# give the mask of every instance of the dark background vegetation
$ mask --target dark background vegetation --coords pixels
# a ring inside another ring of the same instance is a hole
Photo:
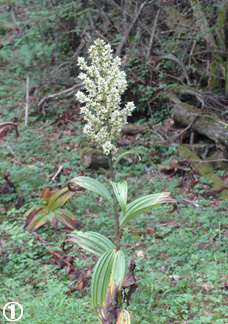
[[[0,172],[7,176],[14,185],[7,187],[4,178],[0,178],[0,309],[8,301],[18,301],[24,306],[25,314],[20,323],[96,323],[90,306],[89,283],[95,260],[89,258],[80,250],[63,252],[60,247],[66,233],[60,225],[57,230],[47,225],[34,233],[23,232],[24,221],[23,214],[38,202],[42,189],[48,186],[57,189],[64,187],[68,181],[79,174],[88,175],[105,182],[106,169],[85,169],[80,162],[81,150],[88,142],[82,132],[83,120],[75,94],[83,86],[78,78],[77,57],[87,57],[88,48],[96,38],[100,38],[112,45],[113,51],[122,58],[122,68],[127,74],[128,88],[123,97],[123,102],[134,101],[137,109],[129,121],[138,126],[143,125],[146,131],[123,135],[121,145],[126,149],[134,147],[142,157],[141,163],[128,164],[124,163],[118,173],[118,180],[127,178],[130,189],[130,200],[140,195],[163,191],[171,191],[177,198],[179,211],[170,215],[168,207],[159,207],[151,213],[138,217],[122,235],[122,242],[128,255],[136,255],[139,287],[129,308],[133,323],[186,323],[190,324],[213,323],[220,324],[228,323],[227,294],[228,285],[227,242],[228,233],[227,202],[219,194],[221,190],[213,191],[210,180],[201,176],[191,162],[178,158],[178,144],[191,142],[191,127],[185,129],[173,121],[171,111],[175,100],[182,104],[189,104],[227,124],[228,117],[228,1],[204,0],[154,0],[150,1],[112,0],[79,1],[61,0],[17,0],[13,1],[0,1],[0,122],[10,121],[17,123],[20,136],[16,139],[13,130],[0,140]],[[110,211],[93,195],[86,194],[69,201],[67,206],[75,215],[78,221],[78,229],[99,231],[111,238],[112,221]],[[205,145],[201,158],[212,144],[216,146],[213,157],[217,162],[210,167],[227,185],[227,146],[215,143],[196,131],[193,144]],[[25,126],[26,78],[29,82],[29,112],[28,127]],[[54,178],[61,165],[63,170]],[[69,263],[75,271],[69,272]],[[0,321],[5,322],[0,311]]]

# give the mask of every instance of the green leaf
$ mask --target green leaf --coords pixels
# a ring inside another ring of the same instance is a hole
[[[98,261],[93,271],[93,274],[91,284],[91,289],[92,305],[97,316],[99,312],[101,312],[104,305],[106,303],[109,283],[111,272],[112,265],[114,260],[115,250],[111,250],[102,255]]]
[[[46,223],[51,222],[56,228],[58,221],[72,230],[76,228],[78,222],[75,216],[71,212],[66,209],[59,208],[64,205],[75,193],[71,191],[66,187],[53,193],[45,188],[42,193],[41,198],[45,200],[47,204],[38,205],[28,210],[24,215],[27,218],[24,230],[33,231],[37,230],[40,227]]]
[[[124,179],[123,181],[117,183],[110,181],[110,182],[112,186],[116,197],[122,210],[123,214],[124,215],[125,215],[127,202],[127,196],[128,188],[127,183]]]
[[[121,227],[134,217],[152,208],[161,204],[167,204],[167,203],[176,205],[176,201],[173,196],[170,193],[164,192],[163,193],[153,194],[142,197],[139,198],[130,203],[126,208],[126,213],[121,215],[120,221],[120,225]]]
[[[110,292],[113,297],[115,297],[116,293],[116,291],[117,287],[119,292],[120,291],[124,277],[125,269],[125,259],[124,252],[120,250],[116,252],[115,251],[115,255],[112,267],[112,270],[109,285]]]
[[[69,210],[65,209],[63,209],[59,208],[59,209],[55,211],[55,217],[57,221],[58,221],[67,227],[72,229],[73,231],[77,226],[78,222],[75,217]]]
[[[71,186],[72,184],[76,184],[86,189],[94,192],[101,196],[107,200],[112,207],[113,204],[112,199],[110,194],[106,187],[101,183],[100,182],[89,177],[84,176],[80,176],[73,179],[69,182],[69,188],[73,188]]]
[[[90,231],[86,232],[77,231],[73,231],[72,233],[68,235],[66,241],[64,242],[69,242],[75,244],[76,244],[86,250],[99,257],[103,255],[105,253],[115,248],[114,244],[107,238],[104,236],[98,233]]]
[[[119,297],[124,276],[125,268],[125,257],[123,251],[111,250],[102,255],[98,261],[94,269],[91,285],[91,290],[92,302],[94,310],[99,319],[108,319],[108,315],[114,310],[113,306],[117,301]]]
[[[115,161],[113,167],[116,168],[117,168],[118,165],[121,159],[125,157],[126,155],[133,154],[137,155],[139,158],[140,161],[141,159],[141,158],[139,154],[135,151],[126,151],[128,152],[124,152],[119,155]]]
[[[63,206],[63,205],[76,193],[69,190],[68,187],[66,187],[62,189],[51,195],[50,199],[48,201],[47,207],[49,211],[54,211]]]
[[[117,319],[116,324],[131,324],[131,322],[130,315],[128,311],[124,309],[121,309],[118,315]]]

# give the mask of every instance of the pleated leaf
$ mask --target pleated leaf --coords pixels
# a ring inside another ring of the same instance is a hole
[[[116,293],[115,292],[116,288],[118,288],[118,292],[120,291],[122,284],[124,276],[125,270],[125,256],[123,251],[119,250],[120,251],[115,252],[115,255],[113,263],[112,268],[109,285],[110,292],[113,297],[114,297]]]
[[[140,161],[141,159],[141,158],[139,154],[135,151],[128,151],[121,153],[117,158],[115,161],[113,166],[115,167],[113,168],[117,168],[118,165],[121,159],[123,159],[126,155],[133,154],[137,155]]]
[[[111,195],[107,189],[103,184],[96,180],[89,177],[84,176],[80,176],[73,179],[69,182],[69,186],[70,190],[71,188],[73,189],[72,185],[78,185],[86,189],[94,192],[106,199],[112,207],[112,200]]]
[[[64,189],[59,190],[51,195],[48,201],[48,202],[47,206],[48,210],[52,211],[57,210],[57,209],[62,207],[62,206],[76,193],[69,190],[68,187],[62,188]]]
[[[170,193],[164,192],[163,193],[153,194],[148,195],[137,199],[132,202],[126,207],[126,211],[125,215],[121,213],[120,221],[120,225],[121,227],[134,217],[156,206],[163,204],[172,204],[176,205],[176,201],[173,196]]]
[[[111,250],[102,255],[98,261],[94,269],[93,274],[91,285],[91,294],[93,307],[96,314],[100,320],[108,320],[112,315],[113,310],[113,306],[117,302],[118,298],[121,288],[124,276],[125,268],[125,260],[124,253],[121,251]]]
[[[24,229],[24,230],[31,231],[35,231],[46,223],[47,223],[47,213],[43,208],[33,208],[28,211],[24,216],[27,217],[26,223]]]
[[[55,219],[65,226],[73,230],[77,227],[78,223],[78,222],[75,217],[69,210],[60,208],[54,212],[54,215]]]
[[[96,265],[93,271],[93,274],[91,284],[91,291],[92,303],[95,313],[98,314],[98,312],[102,312],[102,309],[107,299],[108,289],[110,278],[112,265],[114,260],[115,251],[114,249],[112,250],[107,252],[101,256]]]
[[[36,230],[45,224],[49,222],[55,227],[57,227],[58,221],[67,227],[73,230],[77,227],[78,222],[76,218],[69,210],[60,208],[72,197],[75,193],[71,191],[66,187],[57,191],[44,189],[40,197],[48,203],[41,204],[36,206],[27,211],[24,215],[26,218],[26,223],[24,229],[30,231],[34,231]]]
[[[128,311],[124,309],[121,309],[121,310],[118,315],[118,317],[116,323],[117,324],[131,324],[131,322],[130,315]]]
[[[125,215],[127,202],[127,192],[128,190],[127,183],[124,179],[123,181],[117,183],[110,181],[114,191],[116,197],[122,210],[123,214],[124,215]]]
[[[16,135],[18,138],[19,134],[17,128],[18,127],[17,124],[16,124],[12,122],[2,122],[4,123],[0,123],[0,139],[6,135],[9,130],[14,130],[16,131]]]
[[[68,235],[66,241],[64,242],[70,242],[68,243],[76,244],[82,248],[88,251],[96,256],[100,257],[105,253],[115,248],[114,244],[107,238],[104,236],[98,233],[90,231],[86,232],[77,231],[73,231],[72,233]]]

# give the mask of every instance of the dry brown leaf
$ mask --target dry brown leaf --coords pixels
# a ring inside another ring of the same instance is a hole
[[[136,256],[139,257],[143,257],[144,258],[145,257],[144,254],[143,250],[138,250],[140,251],[136,251]]]
[[[176,281],[180,279],[180,276],[178,275],[170,275],[168,276],[170,279],[174,279]]]

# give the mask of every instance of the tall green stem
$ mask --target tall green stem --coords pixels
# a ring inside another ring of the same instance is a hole
[[[116,250],[119,250],[120,246],[120,232],[119,219],[118,212],[117,207],[118,209],[117,200],[114,194],[113,196],[113,208],[115,220],[115,240]],[[115,181],[115,172],[113,167],[113,163],[112,156],[110,153],[109,158],[109,166],[111,178],[114,183]]]

